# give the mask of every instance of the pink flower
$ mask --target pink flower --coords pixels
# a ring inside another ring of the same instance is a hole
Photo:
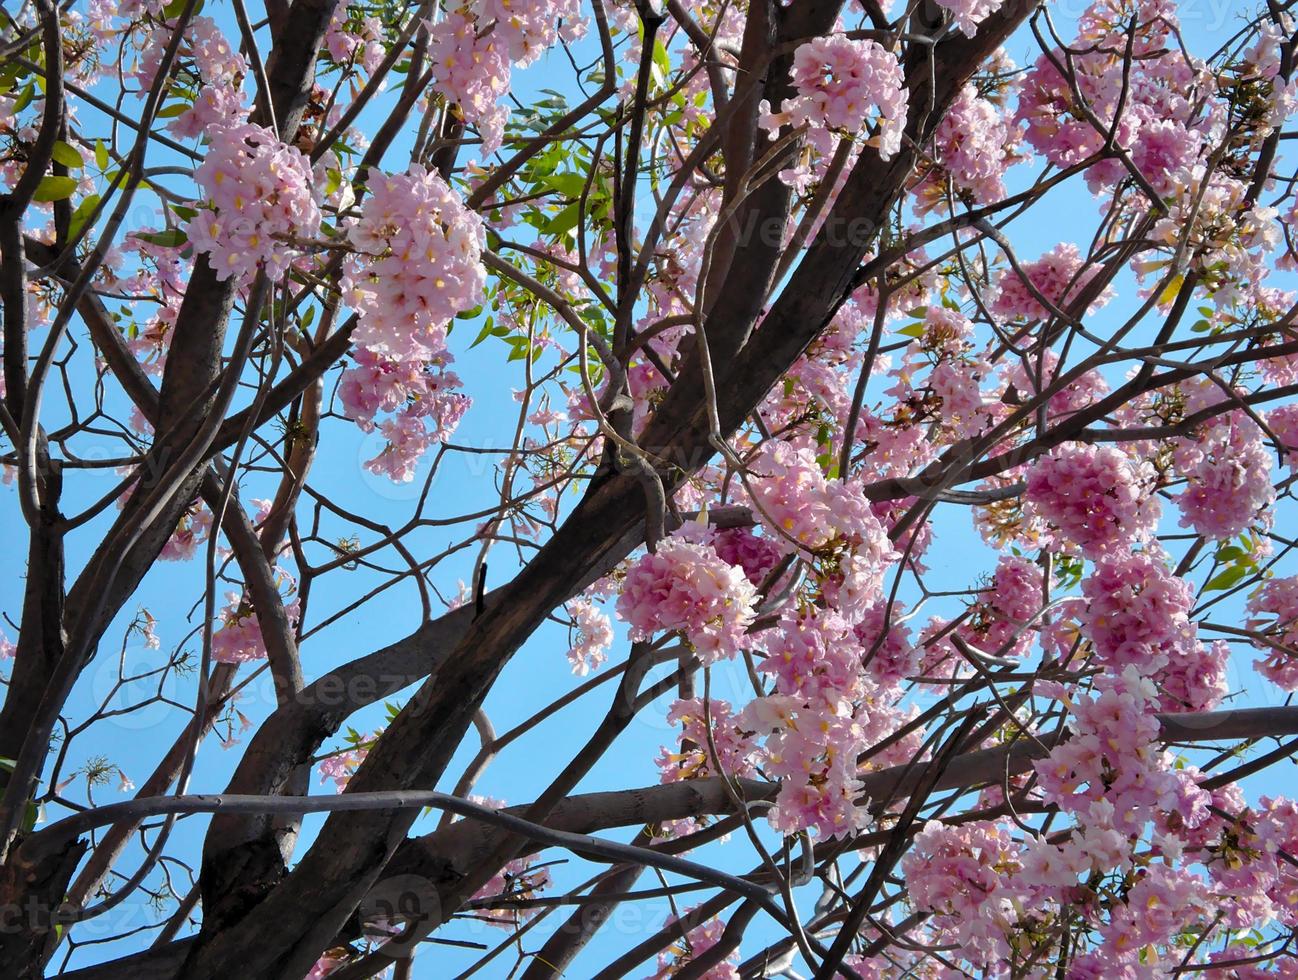
[[[352,776],[367,756],[370,749],[383,732],[379,730],[361,741],[357,741],[351,748],[331,754],[316,765],[322,781],[331,780],[335,783],[336,791],[340,793],[345,789]]]
[[[174,561],[188,560],[193,557],[198,546],[206,541],[211,532],[212,514],[202,502],[195,502],[181,515],[176,529],[159,554],[159,560]]]
[[[992,312],[1004,317],[1037,320],[1049,318],[1054,314],[1037,299],[1037,292],[1057,309],[1064,311],[1100,271],[1100,266],[1092,266],[1083,272],[1083,261],[1077,246],[1063,242],[1036,261],[1022,264],[1021,271],[1035,288],[1035,292],[1027,286],[1019,272],[1012,268],[1005,269],[996,281],[995,297],[990,306]],[[1087,306],[1087,311],[1103,306],[1114,294],[1107,288]]]
[[[628,570],[616,608],[619,617],[631,625],[632,639],[645,639],[660,631],[682,631],[705,663],[733,656],[740,648],[745,633],[755,616],[756,591],[742,570],[721,560],[712,545],[685,540],[680,531],[659,543],[656,551],[639,558]]]
[[[357,345],[392,361],[414,358],[431,362],[444,354],[447,324],[459,313],[482,303],[485,275],[480,259],[482,228],[479,216],[465,208],[462,199],[436,174],[413,164],[405,175],[373,175],[359,221],[349,229],[348,238],[359,254],[347,259],[343,284],[345,294],[362,319],[353,337]]]
[[[1149,538],[1158,518],[1158,506],[1149,477],[1123,453],[1113,447],[1067,444],[1039,459],[1028,471],[1025,498],[1030,517],[1039,516],[1057,527],[1063,538],[1077,545],[1087,558],[1098,558]]]
[[[726,925],[719,919],[713,918],[686,932],[684,941],[673,944],[658,954],[658,970],[647,980],[670,980],[681,968],[713,947],[721,940]],[[740,974],[736,968],[739,958],[737,951],[728,955],[718,964],[700,974],[700,980],[740,980]],[[687,908],[684,913],[688,915],[695,908]],[[674,916],[669,922],[676,920]]]
[[[819,558],[818,570],[826,600],[851,620],[858,618],[877,595],[886,569],[898,556],[881,522],[857,487],[837,480],[827,480],[811,451],[780,442],[765,443],[751,465],[755,475],[747,482],[759,516],[764,523],[775,526],[771,539],[785,552],[803,549]]]
[[[736,777],[754,775],[752,758],[757,748],[750,734],[744,731],[727,701],[715,699],[705,703],[700,697],[675,701],[667,715],[667,722],[683,726],[678,738],[680,752],[670,752],[664,747],[657,761],[663,783],[721,775]]]
[[[584,676],[593,670],[598,670],[607,658],[607,652],[613,641],[613,633],[610,619],[587,599],[575,599],[566,604],[566,608],[573,617],[576,631],[576,639],[568,653],[574,675]]]
[[[219,663],[238,663],[266,658],[267,653],[262,632],[256,612],[247,596],[231,591],[227,596],[228,604],[219,616],[221,626],[212,633],[212,660]],[[299,602],[295,599],[284,603],[284,609],[290,624],[296,624],[299,616]],[[291,576],[286,572],[276,569],[276,576],[281,588],[294,589],[295,585]]]
[[[211,148],[194,176],[206,193],[204,206],[185,228],[196,251],[207,253],[219,279],[226,280],[236,275],[241,283],[249,283],[260,266],[273,281],[284,277],[295,253],[283,238],[311,238],[318,232],[321,216],[314,194],[310,165],[300,151],[281,142],[268,128],[250,125],[215,126],[209,130]]]
[[[1208,795],[1196,786],[1191,772],[1171,767],[1169,755],[1158,746],[1159,724],[1156,716],[1158,693],[1152,682],[1143,678],[1137,668],[1129,665],[1120,676],[1097,676],[1094,696],[1080,696],[1071,704],[1073,736],[1052,750],[1048,758],[1034,763],[1045,798],[1067,812],[1075,813],[1083,823],[1096,824],[1094,806],[1104,806],[1103,826],[1133,834],[1160,811],[1182,812],[1186,826],[1192,826],[1206,818]]]
[[[796,696],[800,701],[833,704],[857,699],[862,695],[861,651],[850,639],[850,626],[839,614],[814,607],[786,610],[777,627],[766,636],[766,657],[759,665],[760,671],[774,676],[777,691],[782,695]]]
[[[1160,945],[1195,922],[1211,917],[1216,906],[1203,879],[1183,870],[1156,863],[1149,866],[1127,893],[1126,902],[1113,910],[1108,924],[1100,932],[1113,951],[1121,954],[1151,945]]]
[[[714,547],[718,555],[727,563],[742,568],[746,576],[755,586],[760,585],[780,559],[780,550],[769,538],[755,535],[749,528],[726,528],[717,532],[713,540]]]
[[[413,480],[418,461],[431,444],[428,432],[421,420],[408,414],[384,421],[380,426],[380,430],[388,442],[379,455],[364,464],[366,469],[378,475],[385,475],[394,482],[405,483]]]
[[[1010,949],[1005,936],[1019,916],[1014,904],[1025,897],[1024,884],[1018,875],[1023,865],[1020,848],[1005,831],[988,820],[949,827],[930,820],[916,836],[912,848],[902,860],[908,892],[916,907],[933,914],[942,939],[960,944],[963,955],[978,964],[1003,962],[1009,958]]]
[[[1266,657],[1255,662],[1257,670],[1284,690],[1298,692],[1298,654],[1290,651],[1298,651],[1298,576],[1271,579],[1248,602],[1248,611],[1254,615],[1248,624],[1250,629],[1259,630],[1263,638],[1254,641],[1254,645],[1266,652]],[[1271,622],[1258,618],[1258,614],[1274,618]]]
[[[1256,524],[1270,527],[1270,510],[1276,496],[1270,478],[1272,455],[1264,445],[1261,428],[1243,412],[1237,411],[1219,417],[1201,430],[1197,438],[1181,440],[1173,458],[1177,471],[1186,478],[1186,489],[1174,499],[1183,513],[1179,523],[1215,541],[1232,538]]]
[[[876,684],[883,688],[896,688],[905,679],[917,673],[921,651],[911,643],[909,627],[901,620],[906,608],[900,603],[893,603],[891,619],[884,630],[887,599],[879,599],[852,629],[860,648],[867,672]]]
[[[1146,552],[1135,554],[1116,553],[1098,561],[1092,574],[1082,582],[1082,591],[1088,601],[1082,616],[1082,633],[1091,641],[1097,659],[1118,671],[1132,663],[1146,673],[1160,668],[1196,643],[1188,615],[1194,604],[1193,591],[1185,581],[1171,574],[1163,561]]]
[[[969,37],[974,36],[980,23],[1001,7],[1003,0],[937,0],[938,5],[950,11],[956,25],[962,33]]]
[[[799,46],[794,56],[793,82],[798,95],[779,111],[763,118],[761,125],[773,130],[782,125],[821,127],[855,133],[862,131],[871,122],[878,122],[880,132],[874,141],[885,160],[898,152],[906,116],[907,98],[903,74],[897,57],[873,40],[855,40],[836,35],[814,39]]]

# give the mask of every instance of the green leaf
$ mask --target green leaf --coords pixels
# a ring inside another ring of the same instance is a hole
[[[493,335],[493,318],[488,317],[477,338],[470,346],[471,349],[479,345],[489,336]]]
[[[577,198],[582,194],[587,180],[586,175],[570,172],[568,173],[556,173],[547,176],[544,181],[545,185],[553,189],[566,197]]]
[[[919,338],[923,336],[925,331],[924,325],[920,323],[913,323],[896,331],[900,334],[915,338]]]
[[[186,244],[188,239],[184,232],[179,229],[171,229],[154,233],[145,233],[139,232],[133,233],[136,238],[152,244],[164,247],[178,248]]]
[[[79,182],[74,178],[66,176],[47,176],[42,178],[36,189],[33,199],[38,202],[53,202],[67,199],[72,195]]]
[[[71,218],[69,230],[70,236],[75,238],[80,233],[81,229],[99,204],[100,196],[96,194],[90,194],[78,204]]]
[[[580,215],[580,209],[578,203],[574,203],[565,208],[547,222],[542,230],[546,234],[558,237],[564,235],[577,226]]]
[[[35,93],[35,87],[31,81],[21,91],[19,96],[12,108],[12,112],[15,117],[31,103]]]
[[[655,38],[654,44],[651,77],[657,87],[665,87],[667,78],[671,72],[671,66],[669,54],[666,47],[661,38]]]
[[[1210,580],[1204,587],[1204,591],[1218,591],[1228,589],[1253,572],[1249,565],[1233,565]]]
[[[110,160],[108,150],[102,139],[96,141],[95,152],[95,158],[96,166],[102,171],[107,169]]]
[[[1216,553],[1215,558],[1219,563],[1227,564],[1232,563],[1244,557],[1249,553],[1242,548],[1235,545],[1231,545],[1222,548]]]
[[[177,117],[191,108],[190,104],[183,102],[178,102],[164,107],[157,112],[157,118],[172,118]]]
[[[188,4],[188,0],[172,0],[163,9],[163,14],[165,19],[169,20],[173,19],[183,12]],[[203,5],[201,1],[194,6],[194,13],[197,14],[202,8]]]
[[[84,165],[84,160],[78,150],[67,142],[60,140],[55,143],[52,152],[53,160],[70,169],[81,169]]]

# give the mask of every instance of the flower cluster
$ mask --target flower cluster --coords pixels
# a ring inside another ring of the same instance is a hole
[[[481,304],[486,275],[480,260],[482,222],[439,175],[413,164],[407,173],[373,177],[358,220],[348,230],[348,240],[358,253],[347,259],[344,292],[362,319],[353,336],[356,344],[391,360],[433,360],[445,353],[446,326],[457,314]]]
[[[873,141],[882,157],[889,158],[899,150],[908,102],[902,69],[895,55],[873,40],[855,40],[836,35],[810,41],[801,45],[794,54],[793,81],[797,96],[772,113],[764,114],[762,125],[773,131],[784,125],[807,126],[813,131],[822,128],[856,134],[872,122],[878,122],[879,132]]]
[[[893,603],[890,608],[886,599],[880,599],[868,609],[863,617],[852,629],[864,660],[865,668],[875,685],[885,690],[898,688],[903,680],[914,675],[918,668],[921,651],[911,642],[910,629],[904,621],[905,607],[900,603]]]
[[[940,173],[948,176],[957,199],[979,204],[991,204],[1005,197],[1004,174],[1019,157],[1016,149],[1022,133],[1006,115],[1001,107],[979,94],[975,85],[966,85],[938,126],[934,135],[935,167],[917,187],[921,211],[948,210],[947,189],[943,181],[936,179]]]
[[[938,5],[950,11],[955,24],[961,32],[970,37],[975,36],[979,24],[1002,7],[1003,0],[937,0]]]
[[[385,51],[383,43],[383,24],[378,18],[370,15],[355,17],[349,3],[343,2],[336,7],[326,32],[324,46],[334,61],[342,65],[358,65],[368,74],[372,74],[382,61]]]
[[[572,41],[582,37],[585,27],[578,0],[550,0],[527,4],[518,0],[478,0],[448,11],[440,19],[429,22],[429,55],[435,88],[457,107],[462,117],[476,125],[483,141],[482,152],[490,155],[500,148],[508,112],[496,103],[511,89],[512,64],[527,66],[561,38]]]
[[[959,944],[964,955],[978,964],[1002,963],[1010,956],[1006,938],[1009,924],[1018,919],[1018,904],[1026,897],[1021,880],[1023,858],[1020,847],[1006,830],[989,821],[981,821],[950,827],[930,820],[916,836],[912,848],[903,859],[908,894],[915,907],[935,915],[942,940]]]
[[[898,556],[884,528],[856,485],[826,478],[812,450],[774,441],[764,445],[752,468],[755,474],[748,485],[761,520],[772,527],[772,538],[787,552],[812,553],[818,560],[818,570],[826,600],[850,620],[856,621],[877,596],[884,571]]]
[[[1271,579],[1248,601],[1248,608],[1254,618],[1249,622],[1250,629],[1262,629],[1263,635],[1254,643],[1267,654],[1257,662],[1257,669],[1275,684],[1288,691],[1298,691],[1298,576]]]
[[[1028,471],[1024,498],[1031,516],[1039,516],[1058,528],[1064,540],[1077,546],[1085,557],[1098,558],[1109,553],[1129,548],[1132,543],[1146,540],[1152,533],[1159,513],[1150,480],[1138,465],[1120,451],[1111,447],[1067,443],[1038,460]]]
[[[1148,552],[1111,554],[1097,562],[1093,572],[1082,583],[1082,591],[1088,602],[1082,615],[1082,632],[1092,644],[1096,657],[1107,666],[1119,670],[1133,664],[1147,674],[1163,666],[1194,641],[1188,614],[1194,603],[1193,592],[1188,583],[1170,573],[1161,559]]]
[[[580,598],[567,602],[566,609],[573,616],[576,637],[567,654],[574,674],[584,676],[593,670],[598,670],[607,658],[607,652],[613,641],[613,632],[610,619],[588,599]]]
[[[235,664],[265,658],[267,654],[265,642],[257,613],[246,594],[231,592],[227,594],[228,604],[219,616],[220,627],[212,633],[212,658],[214,662]],[[284,610],[290,625],[297,624],[300,607],[298,599],[284,603]],[[285,572],[277,569],[277,577],[282,587],[286,584],[292,586],[292,578]]]
[[[1111,826],[1121,833],[1135,834],[1160,812],[1179,812],[1186,826],[1193,826],[1207,817],[1208,796],[1195,784],[1191,770],[1173,769],[1169,754],[1158,745],[1157,690],[1134,666],[1128,666],[1118,675],[1099,676],[1095,682],[1095,695],[1078,697],[1070,703],[1073,735],[1035,765],[1045,798],[1087,823],[1093,804],[1103,804],[1110,813]]]
[[[1083,260],[1077,247],[1070,243],[1061,243],[1034,262],[1023,263],[1020,271],[1010,267],[1002,271],[996,282],[996,295],[989,307],[991,311],[1000,316],[1030,320],[1046,319],[1053,315],[1052,309],[1068,312],[1066,308],[1082,294],[1101,269],[1097,266],[1083,268]],[[1104,305],[1113,294],[1107,288],[1089,302],[1088,311]],[[1050,306],[1042,305],[1042,297]]]
[[[1270,480],[1271,454],[1264,445],[1262,429],[1243,412],[1233,411],[1202,428],[1197,438],[1181,440],[1174,455],[1175,470],[1186,478],[1186,489],[1175,498],[1182,513],[1179,523],[1214,541],[1229,539],[1260,523],[1269,527],[1271,506],[1276,497]]]
[[[469,406],[470,398],[456,390],[462,385],[457,375],[440,365],[450,360],[447,353],[432,361],[390,359],[364,348],[353,351],[354,366],[344,371],[340,380],[338,394],[349,417],[364,431],[379,430],[387,441],[384,451],[364,465],[372,472],[386,475],[396,482],[409,482],[414,476],[416,463],[432,444],[450,439]],[[378,421],[379,413],[396,413],[396,417]]]
[[[354,334],[354,366],[344,373],[339,392],[348,413],[366,432],[378,428],[386,439],[385,448],[365,466],[398,482],[413,480],[416,464],[429,447],[450,438],[470,404],[468,397],[458,392],[461,380],[447,368],[453,359],[445,344],[449,322],[458,314],[482,302],[486,274],[481,264],[481,222],[437,174],[413,164],[406,174],[375,176],[358,220],[348,229],[348,240],[356,251],[344,264],[343,288],[361,320]],[[376,421],[379,412],[394,413],[395,417]]]
[[[746,632],[755,615],[756,591],[742,569],[723,561],[709,542],[691,540],[686,528],[659,542],[656,550],[635,561],[627,571],[616,607],[617,615],[631,626],[632,639],[646,639],[658,631],[681,631],[706,663],[736,655]]]
[[[337,792],[343,792],[352,777],[368,755],[371,748],[383,732],[377,731],[365,739],[357,738],[352,747],[329,755],[317,764],[321,781],[333,780]]]
[[[316,235],[322,217],[313,193],[313,180],[309,163],[300,151],[279,141],[272,130],[244,123],[236,126],[214,126],[208,131],[213,144],[194,176],[205,192],[204,205],[185,228],[195,251],[206,253],[219,279],[249,283],[260,267],[270,279],[277,280],[285,276],[294,254],[287,242]]]
[[[684,933],[684,937],[660,952],[657,959],[658,969],[648,980],[669,980],[690,962],[701,956],[720,942],[726,925],[720,919],[712,918]],[[732,952],[719,963],[699,975],[700,980],[740,980],[740,974],[736,967],[739,958],[737,952]],[[694,911],[693,907],[684,912],[686,918]],[[676,920],[674,916],[669,923]]]
[[[752,701],[740,715],[744,726],[766,736],[762,757],[762,771],[782,781],[768,819],[772,827],[787,835],[810,829],[822,840],[845,836],[865,827],[869,819],[863,807],[857,804],[862,792],[856,756],[866,747],[864,729],[852,715],[831,709],[822,704],[801,704],[799,698],[777,695]]]
[[[755,535],[749,528],[740,527],[724,529],[716,533],[712,543],[718,555],[728,564],[738,566],[755,586],[760,585],[780,561],[780,550],[768,537]]]
[[[1097,2],[1079,22],[1079,35],[1072,45],[1084,52],[1075,58],[1076,84],[1093,118],[1077,108],[1075,91],[1059,70],[1063,55],[1058,50],[1041,56],[1023,80],[1017,119],[1027,123],[1027,140],[1052,164],[1065,168],[1093,158],[1103,148],[1109,129],[1128,152],[1128,160],[1109,158],[1089,168],[1087,180],[1095,192],[1132,177],[1130,166],[1156,194],[1165,195],[1177,188],[1179,173],[1195,161],[1220,121],[1202,111],[1201,88],[1207,79],[1200,65],[1182,56],[1170,33],[1178,27],[1174,5],[1144,1],[1115,6]],[[1124,54],[1129,42],[1136,57],[1128,67]],[[1124,111],[1114,119],[1120,105]]]
[[[682,726],[678,736],[679,752],[670,752],[664,747],[657,761],[663,783],[722,775],[730,777],[751,776],[754,771],[752,759],[755,749],[751,734],[743,730],[728,701],[716,699],[689,698],[675,701],[667,715],[668,723]]]

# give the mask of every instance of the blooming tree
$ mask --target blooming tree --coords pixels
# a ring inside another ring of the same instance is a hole
[[[289,978],[646,976],[684,978],[1298,977],[1298,804],[1287,780],[1298,743],[1298,569],[1293,484],[1298,458],[1298,207],[1288,123],[1298,105],[1292,0],[1241,4],[1206,26],[1203,5],[1165,0],[746,0],[266,0],[17,0],[0,13],[0,458],[6,543],[0,599],[0,973],[7,977]]]

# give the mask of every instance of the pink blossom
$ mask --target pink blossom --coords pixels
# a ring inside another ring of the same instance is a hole
[[[725,925],[720,919],[713,918],[689,930],[682,941],[674,943],[658,954],[658,969],[647,980],[668,980],[685,965],[716,945],[721,940]],[[700,980],[740,980],[740,974],[736,968],[739,958],[737,951],[731,953],[719,963],[700,974]],[[693,912],[695,908],[687,908],[685,914]]]
[[[958,29],[967,36],[972,37],[976,34],[978,25],[1001,7],[1003,0],[937,0],[938,5],[949,10]]]
[[[786,552],[794,550],[794,544],[822,558],[821,570],[827,598],[849,617],[857,617],[877,594],[885,570],[898,556],[883,527],[857,487],[837,480],[827,480],[811,451],[780,442],[765,443],[752,466],[755,475],[748,482],[760,520],[774,527],[773,540]]]
[[[1070,243],[1062,243],[1035,261],[1023,263],[1020,269],[1035,289],[1029,289],[1019,272],[1012,268],[1005,269],[996,281],[995,296],[990,306],[992,312],[1004,317],[1031,320],[1045,319],[1054,315],[1036,298],[1039,293],[1057,309],[1064,311],[1083,291],[1101,270],[1099,266],[1092,266],[1083,271],[1083,260],[1077,247]],[[1089,303],[1087,311],[1103,306],[1114,294],[1107,288]]]
[[[918,670],[920,651],[911,641],[909,628],[902,619],[906,608],[900,603],[894,603],[885,631],[885,615],[888,611],[887,599],[880,599],[871,607],[854,627],[853,631],[865,661],[865,667],[873,681],[883,688],[896,688],[905,679],[915,674]]]
[[[749,528],[738,527],[719,530],[713,541],[716,552],[726,563],[741,567],[749,580],[756,586],[761,584],[780,559],[780,550],[769,538],[756,535]]]
[[[313,194],[313,182],[308,162],[299,150],[281,143],[268,128],[250,125],[215,126],[210,130],[211,146],[194,178],[206,191],[204,206],[185,228],[196,251],[207,253],[219,279],[225,280],[235,276],[243,283],[249,283],[260,266],[273,281],[286,274],[293,254],[283,238],[312,238],[318,231],[321,215]]]
[[[896,56],[873,40],[855,40],[836,35],[814,39],[801,45],[794,54],[793,83],[798,95],[774,114],[764,117],[762,125],[773,130],[783,125],[819,127],[856,133],[866,128],[868,122],[877,121],[880,129],[876,142],[881,157],[888,159],[899,150],[906,115],[907,97],[902,70]]]
[[[1078,546],[1085,557],[1097,558],[1147,539],[1153,532],[1159,511],[1149,477],[1125,455],[1113,447],[1067,444],[1042,457],[1028,470],[1025,497],[1030,516],[1039,516],[1058,528],[1064,539]]]
[[[1097,658],[1108,666],[1120,670],[1132,663],[1147,673],[1163,666],[1196,642],[1188,616],[1194,604],[1193,591],[1185,581],[1171,574],[1162,560],[1146,552],[1134,554],[1117,553],[1098,560],[1092,574],[1082,581],[1082,591],[1088,602],[1082,617],[1082,632],[1091,642]]]
[[[212,660],[219,663],[238,663],[266,658],[267,654],[264,639],[257,614],[248,597],[231,591],[227,596],[228,603],[217,619],[222,624],[212,633]],[[290,625],[297,624],[299,613],[299,603],[297,599],[284,603],[284,610]],[[277,568],[276,576],[282,589],[295,587],[291,576]]]
[[[934,914],[942,938],[960,944],[963,954],[976,963],[1005,961],[1011,952],[1005,936],[1019,916],[1014,903],[1024,897],[1018,874],[1022,866],[1022,852],[1007,832],[987,820],[950,827],[930,820],[916,836],[912,848],[903,859],[908,893],[918,908]]]
[[[664,747],[657,761],[663,783],[722,775],[734,777],[754,775],[753,757],[757,748],[750,734],[744,731],[728,702],[716,698],[706,702],[700,698],[676,700],[667,714],[667,722],[683,727],[678,737],[679,751],[671,752]]]
[[[193,557],[198,546],[206,541],[211,532],[212,514],[202,502],[195,502],[181,515],[175,531],[163,547],[159,555],[159,560],[174,561],[188,560]]]
[[[1215,541],[1233,538],[1255,524],[1270,525],[1269,510],[1276,496],[1270,480],[1272,456],[1263,443],[1261,428],[1241,411],[1219,417],[1201,430],[1197,438],[1181,440],[1174,456],[1177,471],[1186,478],[1186,489],[1175,498],[1182,512],[1179,523]]]
[[[613,641],[613,633],[610,619],[591,602],[585,599],[575,599],[566,604],[566,609],[574,618],[576,638],[568,653],[574,675],[584,676],[593,670],[598,670],[607,658],[607,652]]]
[[[382,733],[381,729],[363,740],[358,741],[350,748],[343,751],[332,753],[317,764],[322,783],[330,779],[334,782],[337,792],[343,792],[354,773],[364,761],[373,745]]]
[[[362,318],[353,338],[358,345],[387,358],[433,360],[444,352],[447,324],[458,314],[481,303],[486,275],[480,261],[482,227],[478,215],[466,209],[460,197],[435,173],[413,164],[406,174],[372,176],[360,219],[347,232],[358,254],[348,259],[343,284],[346,297]]]
[[[849,640],[850,626],[844,618],[834,612],[808,607],[801,610],[786,610],[777,628],[770,633],[766,641],[766,658],[758,665],[761,672],[773,675],[778,693],[796,697],[802,701],[834,704],[842,700],[855,700],[862,694],[861,653],[857,645]]]
[[[1298,576],[1270,579],[1248,602],[1248,610],[1253,616],[1248,625],[1251,629],[1260,631],[1262,636],[1253,644],[1267,653],[1263,659],[1256,661],[1257,670],[1284,690],[1298,692],[1298,653],[1290,651],[1298,651]]]
[[[616,608],[619,617],[631,625],[632,639],[645,639],[660,631],[681,631],[706,663],[733,656],[742,645],[744,634],[755,615],[756,590],[741,569],[723,561],[711,545],[687,541],[678,533],[658,543],[657,550],[638,559],[628,570]]]
[[[1157,689],[1131,665],[1118,676],[1100,676],[1095,680],[1095,696],[1078,696],[1071,705],[1073,735],[1035,765],[1046,799],[1085,821],[1095,805],[1104,804],[1109,825],[1125,833],[1135,832],[1160,811],[1180,811],[1190,827],[1206,818],[1207,794],[1196,786],[1191,773],[1171,767],[1169,755],[1158,746],[1159,724],[1156,715]]]

